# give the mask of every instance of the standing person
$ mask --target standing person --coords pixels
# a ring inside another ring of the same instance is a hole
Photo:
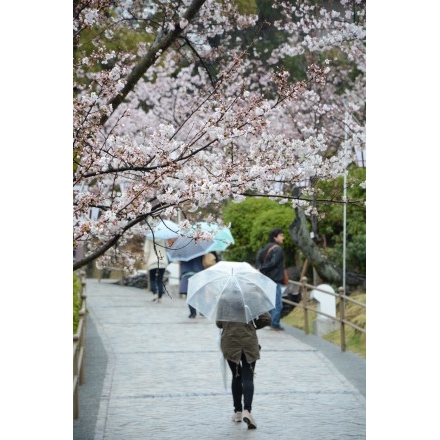
[[[260,348],[256,330],[271,324],[271,315],[266,312],[248,323],[240,322],[216,321],[217,328],[222,329],[220,346],[224,357],[227,361],[232,374],[231,388],[233,401],[234,411],[231,421],[238,422],[244,421],[248,425],[248,429],[256,429],[257,427],[254,417],[251,413],[254,391],[254,378],[256,362],[260,357]],[[228,307],[232,306],[228,301]],[[223,316],[227,316],[225,310]],[[236,297],[239,298],[238,292]]]
[[[284,253],[282,247],[284,239],[284,234],[282,228],[275,228],[269,234],[269,243],[264,246],[258,253],[256,259],[256,267],[264,274],[273,280],[277,284],[276,293],[276,301],[275,308],[270,311],[272,319],[271,328],[280,332],[285,329],[280,325],[280,321],[282,308],[282,290],[284,274]]]
[[[200,271],[216,263],[219,259],[216,252],[211,252],[211,253],[200,256],[192,259],[188,261],[181,261],[181,278],[179,286],[179,294],[187,296],[188,284],[188,280],[191,276]],[[188,317],[192,319],[196,318],[197,312],[195,308],[188,304],[190,314]]]
[[[166,253],[166,240],[155,239],[154,241],[147,238],[144,247],[144,261],[145,261],[149,277],[149,284],[150,289],[153,293],[152,301],[156,301],[156,303],[160,303],[164,292],[164,285],[163,280],[165,269],[169,263]]]
[[[188,285],[188,280],[191,276],[204,269],[202,261],[203,261],[203,256],[199,256],[188,261],[183,261],[179,264],[181,264],[181,277],[179,287],[179,291],[180,295],[187,295]],[[189,309],[190,313],[188,317],[191,318],[196,318],[196,309],[192,307],[192,306],[188,304]]]

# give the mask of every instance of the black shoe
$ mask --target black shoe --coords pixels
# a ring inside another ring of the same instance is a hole
[[[280,326],[271,326],[272,329],[276,331],[284,331],[284,328]]]
[[[196,316],[195,314],[191,314],[187,317],[192,319],[197,317]]]

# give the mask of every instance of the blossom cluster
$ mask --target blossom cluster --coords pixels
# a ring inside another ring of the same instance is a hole
[[[356,1],[357,15],[353,16],[352,2],[341,2],[336,10],[319,9],[306,1],[296,6],[286,2],[275,2],[284,18],[273,24],[285,41],[266,54],[265,45],[245,44],[237,29],[258,41],[260,29],[257,16],[239,12],[231,2],[193,0],[150,3],[148,8],[141,8],[142,2],[79,1],[74,13],[75,59],[73,138],[74,154],[74,248],[87,247],[86,254],[95,256],[104,264],[119,257],[129,267],[135,260],[123,247],[133,235],[142,234],[160,218],[176,218],[220,205],[227,200],[242,201],[247,194],[265,194],[287,204],[290,191],[297,183],[313,179],[331,179],[341,175],[354,157],[355,150],[365,145],[365,3]],[[283,65],[286,59],[299,55],[309,63],[302,79],[294,78]],[[137,43],[121,51],[113,49],[122,35],[138,35]],[[297,199],[290,202],[293,206],[307,203]],[[74,263],[75,268],[87,263],[86,259]],[[197,231],[194,238],[203,238],[203,231]]]

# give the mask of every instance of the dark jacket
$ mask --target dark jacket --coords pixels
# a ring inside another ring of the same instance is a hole
[[[202,262],[203,258],[204,257],[200,256],[185,262],[182,261],[180,264],[181,266],[181,277],[179,285],[179,293],[187,293],[188,287],[188,279],[193,275],[203,270],[204,268]]]
[[[221,350],[225,358],[237,364],[241,361],[241,353],[244,352],[248,363],[251,363],[260,358],[260,348],[257,335],[255,330],[262,328],[271,324],[271,315],[267,312],[258,318],[252,321],[247,324],[245,323],[221,321],[216,321],[217,327],[222,329],[221,340]]]
[[[281,246],[272,241],[270,242],[259,251],[256,258],[256,266],[262,273],[270,278],[277,283],[282,284],[284,276],[284,252]],[[275,246],[269,253],[265,259],[265,256],[271,246]]]

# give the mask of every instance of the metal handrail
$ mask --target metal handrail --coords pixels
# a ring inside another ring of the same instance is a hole
[[[348,326],[362,333],[366,334],[366,330],[345,319],[345,303],[350,302],[366,309],[366,305],[344,294],[344,288],[340,287],[337,294],[326,290],[320,289],[316,286],[307,283],[307,277],[302,277],[300,282],[289,280],[289,284],[297,285],[301,290],[302,298],[300,302],[291,301],[282,297],[282,302],[303,308],[304,314],[304,332],[309,335],[309,320],[308,311],[310,310],[319,315],[324,316],[340,324],[341,344],[341,351],[345,351],[346,349],[345,326]],[[339,298],[339,318],[327,314],[307,305],[310,300],[310,290],[316,290]]]

